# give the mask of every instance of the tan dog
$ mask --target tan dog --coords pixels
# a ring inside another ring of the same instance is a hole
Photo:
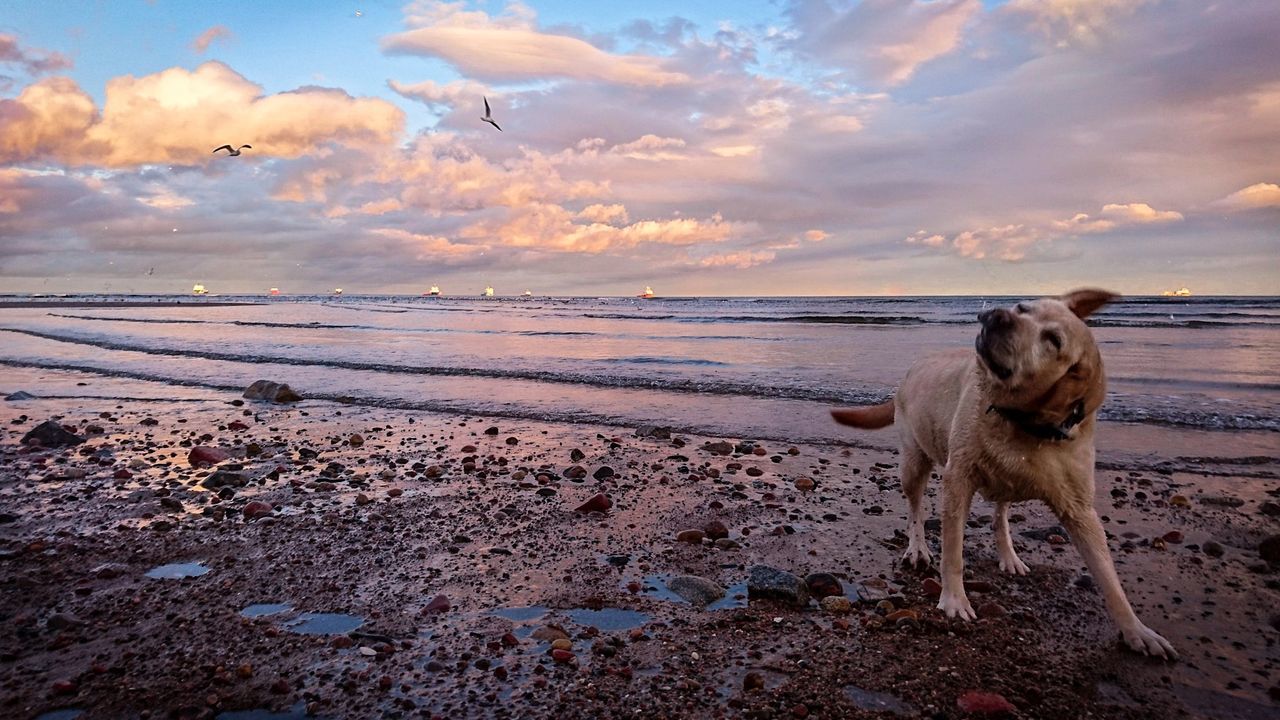
[[[1105,397],[1105,380],[1100,353],[1083,319],[1117,296],[1103,290],[1082,289],[1056,299],[1048,298],[984,312],[977,316],[982,326],[972,351],[950,351],[923,357],[910,368],[893,400],[877,406],[831,411],[836,421],[868,430],[899,422],[902,488],[909,504],[909,542],[903,561],[928,564],[932,560],[925,538],[921,502],[932,467],[942,467],[942,593],[938,607],[950,617],[976,618],[963,585],[963,535],[974,492],[997,504],[993,526],[1000,569],[1011,574],[1026,574],[1030,569],[1016,556],[1008,530],[1009,503],[1041,499],[1057,514],[1087,564],[1128,647],[1140,652],[1172,659],[1177,656],[1169,642],[1139,621],[1124,594],[1109,554],[1105,532],[1094,509],[1095,413]]]

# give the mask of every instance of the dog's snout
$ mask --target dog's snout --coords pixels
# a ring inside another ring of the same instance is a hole
[[[1013,316],[1007,309],[1001,308],[995,308],[981,312],[978,316],[979,322],[987,329],[999,329],[1012,324],[1013,320]]]

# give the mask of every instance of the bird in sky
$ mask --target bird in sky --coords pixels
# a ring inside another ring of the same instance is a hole
[[[227,150],[229,154],[228,156],[237,156],[241,155],[241,150],[245,148],[253,149],[251,145],[246,144],[233,149],[229,144],[215,148],[212,152],[216,154],[219,150]]]
[[[483,121],[491,124],[500,131],[503,129],[492,119],[490,107],[486,97],[484,97],[485,115],[480,119]]]

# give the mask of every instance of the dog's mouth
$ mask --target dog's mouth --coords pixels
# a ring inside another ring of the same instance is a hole
[[[999,380],[1004,381],[1009,379],[1013,374],[1013,370],[997,361],[993,356],[990,344],[987,340],[987,336],[985,330],[980,332],[975,340],[975,348],[979,357],[987,367]]]

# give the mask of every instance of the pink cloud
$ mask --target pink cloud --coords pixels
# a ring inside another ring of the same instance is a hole
[[[0,162],[20,162],[51,157],[64,163],[122,167],[151,163],[209,163],[211,149],[224,143],[253,144],[252,156],[295,157],[316,152],[328,144],[388,144],[403,132],[404,112],[384,100],[353,97],[337,89],[307,88],[271,95],[221,63],[208,62],[191,72],[178,67],[142,77],[122,76],[108,81],[105,103],[99,115],[90,97],[68,78],[52,78],[30,85],[14,100],[0,100],[0,117],[6,118],[6,131],[0,137]]]
[[[36,49],[24,49],[15,35],[0,33],[0,64],[9,64],[16,65],[27,74],[32,76],[69,69],[73,66],[72,60],[61,53]]]
[[[640,55],[619,55],[606,52],[579,38],[538,30],[534,13],[523,5],[509,4],[501,15],[491,16],[481,11],[464,11],[459,3],[423,1],[409,6],[406,19],[410,29],[383,39],[382,46],[387,52],[440,57],[468,75],[492,81],[525,80],[539,78],[567,78],[633,85],[659,86],[688,82],[688,76],[665,69],[662,59]]]
[[[1232,210],[1244,210],[1280,207],[1280,184],[1259,182],[1232,193],[1214,203]]]
[[[231,30],[225,26],[221,25],[216,25],[209,28],[204,31],[192,41],[191,47],[196,53],[201,54],[205,53],[213,42],[225,42],[229,40],[234,36]]]

